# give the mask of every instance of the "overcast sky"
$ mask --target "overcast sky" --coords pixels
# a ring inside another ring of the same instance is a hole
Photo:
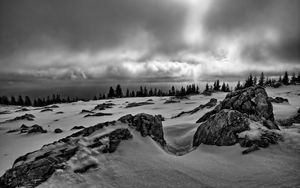
[[[245,72],[253,71],[274,73],[285,71],[298,71],[300,67],[300,9],[300,0],[294,0],[21,0],[0,0],[0,79],[28,79],[32,78],[55,79],[108,79],[113,80],[142,78],[157,79],[161,78],[172,79],[184,78],[195,79],[210,79],[216,77],[229,77],[244,76]]]

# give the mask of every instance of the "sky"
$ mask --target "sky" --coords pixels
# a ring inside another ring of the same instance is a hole
[[[206,80],[218,78],[236,78],[243,77],[250,72],[263,72],[275,75],[284,71],[300,71],[300,9],[300,1],[295,0],[148,0],[5,0],[0,0],[0,83],[27,82],[39,80],[46,82],[50,80],[79,81],[101,80],[107,82],[116,82],[126,80],[141,80],[172,81],[188,79],[193,80]]]

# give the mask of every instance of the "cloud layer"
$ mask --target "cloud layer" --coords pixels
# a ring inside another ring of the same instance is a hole
[[[229,77],[241,75],[250,71],[265,71],[271,73],[288,70],[300,70],[300,25],[298,20],[300,3],[296,0],[221,0],[188,0],[184,1],[174,0],[117,0],[109,1],[87,0],[30,0],[26,1],[10,0],[0,0],[0,61],[2,78],[10,74],[49,79],[106,79],[111,80],[126,79],[150,79],[157,78],[176,79],[180,78],[193,79],[208,79],[214,77]]]

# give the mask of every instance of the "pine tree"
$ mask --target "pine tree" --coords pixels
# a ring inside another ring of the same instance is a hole
[[[205,92],[209,91],[209,87],[208,82],[205,87],[205,91],[204,89]]]
[[[242,89],[240,81],[238,81],[237,86],[236,84],[235,90],[239,90]]]
[[[282,80],[282,82],[284,85],[288,85],[289,83],[289,79],[287,71],[286,71]]]
[[[24,104],[24,101],[21,95],[20,97],[19,95],[17,104],[21,106],[25,105]]]
[[[110,87],[108,95],[108,98],[112,98],[115,97],[115,92],[113,88],[111,87]]]
[[[262,72],[259,79],[258,85],[263,86],[264,86],[265,78],[264,73]]]
[[[17,104],[16,100],[14,96],[11,96],[10,105],[17,105]]]
[[[255,75],[253,79],[253,84],[254,86],[257,85],[257,77]]]
[[[25,103],[24,101],[25,106],[32,106],[32,103],[29,97],[27,96],[25,96]]]
[[[175,95],[176,91],[175,93],[175,87],[173,85],[171,89],[172,90],[171,95]]]
[[[123,94],[121,86],[119,84],[116,86],[115,95],[116,97],[121,98],[123,97]]]
[[[251,72],[250,74],[246,81],[245,80],[244,88],[247,88],[253,86],[253,77]]]
[[[127,98],[130,97],[130,92],[128,88],[126,90],[126,96]]]

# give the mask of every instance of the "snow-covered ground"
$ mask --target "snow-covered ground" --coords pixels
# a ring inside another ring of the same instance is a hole
[[[46,182],[38,187],[144,187],[246,187],[294,187],[300,186],[300,126],[296,125],[291,128],[281,130],[285,137],[285,142],[245,155],[241,154],[242,148],[238,145],[222,147],[203,145],[192,151],[181,156],[176,156],[166,152],[151,139],[142,137],[132,129],[133,139],[122,142],[115,153],[98,156],[99,167],[88,171],[84,174],[77,174],[65,172],[56,173]],[[168,97],[127,98],[73,103],[69,104],[58,104],[59,108],[54,108],[53,111],[41,112],[33,108],[29,111],[23,112],[14,112],[17,107],[1,107],[0,111],[8,110],[14,113],[0,115],[0,123],[29,112],[37,117],[32,121],[17,121],[0,124],[0,176],[10,167],[16,158],[29,152],[39,149],[44,145],[76,132],[76,130],[70,130],[74,125],[87,127],[102,122],[116,120],[120,117],[127,114],[147,113],[152,115],[159,114],[166,118],[163,123],[165,138],[168,144],[180,150],[190,149],[193,136],[198,126],[195,122],[205,113],[212,109],[203,109],[191,115],[184,115],[178,118],[170,118],[181,112],[191,110],[200,105],[206,103],[212,98],[217,98],[219,102],[224,99],[227,93],[215,93],[211,96],[205,96],[201,95],[191,96],[189,100],[183,100],[179,103],[163,104]],[[276,89],[267,88],[268,95],[272,97],[280,96],[288,99],[290,103],[273,104],[275,118],[286,118],[296,113],[300,106],[300,86],[288,86]],[[83,118],[84,114],[80,113],[82,109],[91,110],[97,105],[109,101],[117,105],[100,112],[112,113],[112,116],[92,117]],[[5,133],[9,130],[18,128],[23,124],[29,126],[36,124],[40,125],[49,132],[42,134],[33,134],[29,135],[16,133]],[[144,102],[150,99],[153,104],[129,108],[125,108],[128,102]],[[64,131],[59,134],[53,132],[56,127]],[[55,114],[60,111],[64,114]]]

